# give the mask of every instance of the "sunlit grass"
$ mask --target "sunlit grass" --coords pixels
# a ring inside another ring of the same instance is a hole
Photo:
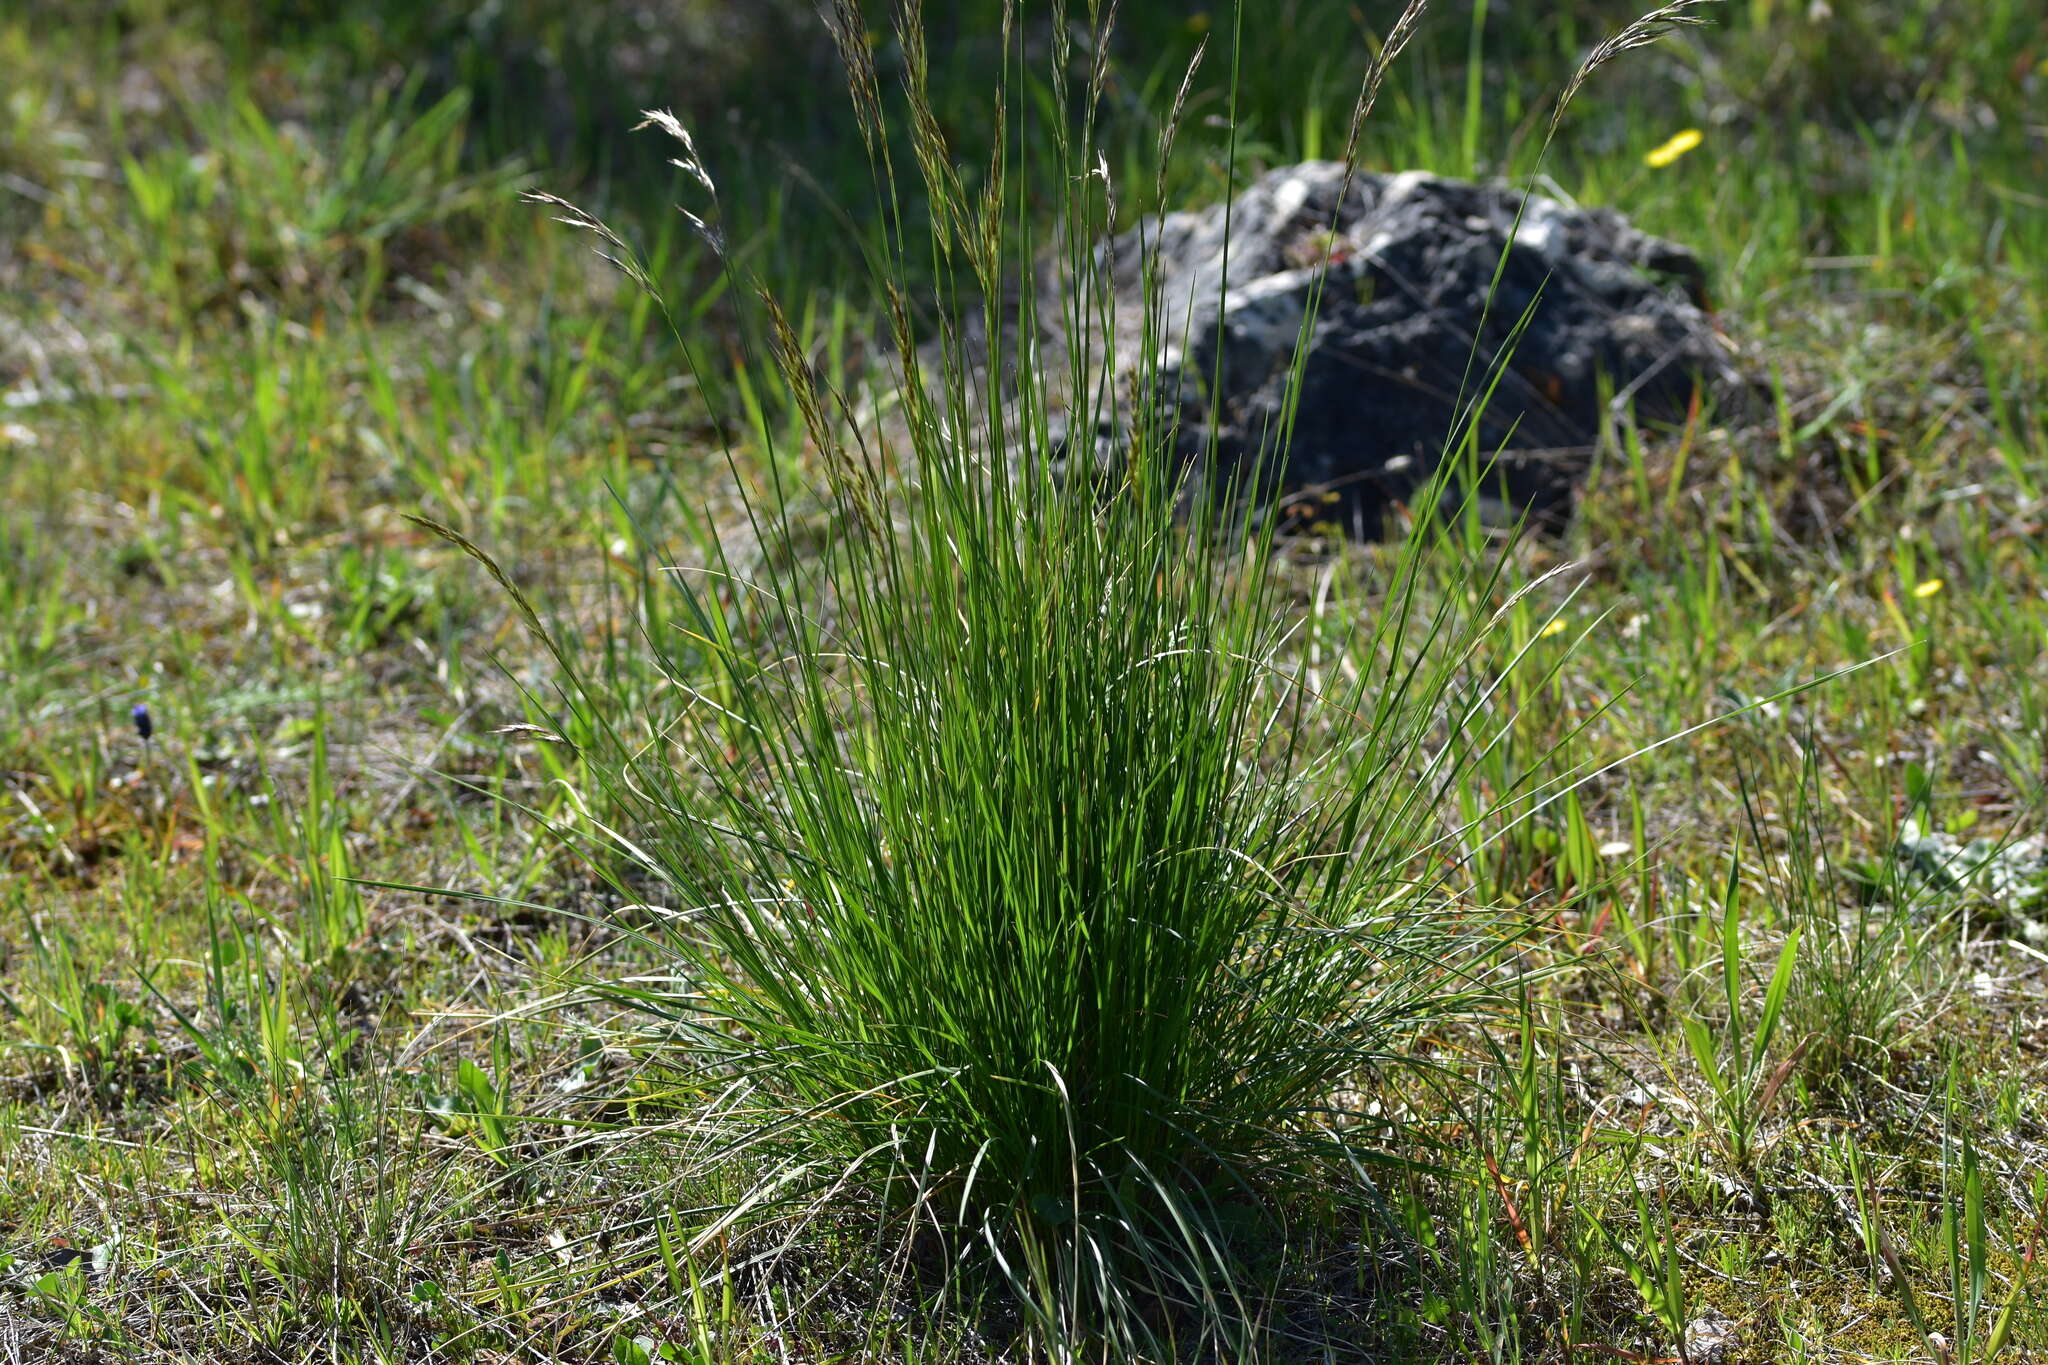
[[[489,24],[419,8],[301,35],[268,7],[109,4],[10,9],[0,40],[0,1012],[0,1358],[573,1359],[988,1358],[1088,1336],[1084,1307],[1122,1295],[1132,1355],[1225,1340],[1282,1358],[1319,1333],[1405,1359],[1667,1357],[1724,1313],[1746,1359],[2018,1359],[2041,1341],[2043,1058],[2027,1014],[2042,987],[2038,906],[2003,881],[1929,875],[1922,849],[2009,843],[2040,825],[2046,410],[2038,19],[2019,0],[1851,8],[1750,0],[1589,80],[1543,167],[1564,191],[1699,248],[1756,397],[1672,435],[1617,422],[1567,531],[1450,554],[1426,524],[1375,547],[1312,539],[1231,565],[1130,501],[1090,509],[1028,479],[985,508],[981,465],[867,503],[792,394],[865,376],[898,279],[922,329],[936,258],[893,253],[829,53],[778,52],[772,107],[684,109],[724,192],[729,276],[667,208],[682,192],[619,129],[639,103],[678,100],[636,30],[503,8]],[[1212,201],[1266,163],[1341,152],[1351,100],[1391,15],[1283,0],[1247,26],[1126,2],[1096,131],[1124,221],[1153,207],[1158,137],[1196,44],[1208,40],[1163,179],[1169,204]],[[1361,146],[1370,166],[1527,175],[1559,87],[1629,6],[1444,6],[1392,70]],[[932,107],[971,197],[984,191],[1002,45],[967,5],[930,53]],[[515,160],[568,192],[561,155],[615,171],[581,186],[640,250],[677,326],[507,190]],[[1369,708],[1396,662],[1436,658],[1495,718],[1437,788],[1408,779],[1448,730]],[[410,513],[486,546],[607,711],[570,691],[489,576]],[[1361,794],[1385,835],[1325,886],[1333,818]],[[913,423],[920,460],[1046,444],[1029,411],[957,448]],[[1059,164],[1029,64],[1008,73],[1035,174]],[[1045,239],[1052,195],[1006,202],[1003,268]],[[531,34],[571,73],[622,64],[603,90],[532,79]],[[897,128],[904,44],[875,24],[882,102]],[[1179,932],[1173,979],[1128,971],[1162,924]],[[1275,1043],[1335,1018],[1358,1026],[1330,1053]],[[438,44],[429,87],[397,100],[419,34]],[[555,841],[597,818],[646,856]],[[903,183],[900,247],[921,248],[925,190]],[[786,302],[791,343],[742,295],[758,279]],[[743,889],[756,914],[666,919]],[[1127,1269],[1086,1281],[1072,1254],[1092,1243]],[[1104,802],[1112,768],[1158,801]],[[1644,158],[1689,128],[1700,141],[1659,168]],[[1389,605],[1431,623],[1396,646]]]

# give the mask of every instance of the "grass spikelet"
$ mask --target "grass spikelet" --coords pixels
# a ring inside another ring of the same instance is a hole
[[[1639,17],[1594,47],[1581,62],[1559,96],[1549,124],[1549,135],[1553,137],[1568,108],[1591,76],[1602,67],[1632,51],[1649,46],[1683,29],[1705,25],[1706,17],[1700,10],[1720,0],[1675,0]]]

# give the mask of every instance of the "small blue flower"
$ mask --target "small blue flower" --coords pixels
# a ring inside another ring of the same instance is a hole
[[[147,705],[143,703],[136,703],[132,709],[131,716],[136,730],[141,739],[146,743],[152,738],[154,730],[154,722]]]

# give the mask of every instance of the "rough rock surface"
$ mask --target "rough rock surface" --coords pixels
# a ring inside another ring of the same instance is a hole
[[[1134,376],[1146,370],[1137,345],[1150,344],[1167,411],[1179,415],[1178,445],[1191,458],[1215,439],[1221,475],[1260,468],[1269,497],[1372,536],[1391,502],[1407,498],[1435,469],[1458,418],[1500,373],[1478,423],[1483,457],[1501,452],[1481,495],[1542,514],[1562,514],[1600,430],[1603,403],[1622,401],[1648,420],[1682,419],[1697,389],[1730,390],[1737,379],[1705,310],[1702,266],[1684,247],[1640,233],[1612,210],[1579,210],[1502,184],[1473,184],[1418,173],[1354,175],[1347,190],[1339,163],[1309,163],[1268,172],[1230,204],[1150,220],[1098,248],[1097,264],[1115,285],[1118,346],[1110,378],[1115,414],[1095,424],[1092,459],[1111,455],[1124,443]],[[1304,314],[1317,288],[1321,297],[1302,364],[1293,439],[1281,456],[1278,430]],[[1151,260],[1160,306],[1147,344],[1141,281]],[[1061,317],[1057,304],[1042,302],[1039,317]]]

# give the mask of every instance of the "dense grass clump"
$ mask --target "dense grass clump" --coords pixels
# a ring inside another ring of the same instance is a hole
[[[962,192],[914,75],[907,87],[927,193],[942,207],[927,248],[960,262],[960,295],[982,300],[979,335],[1016,340],[1003,380],[955,323],[923,343],[898,311],[890,420],[874,429],[841,420],[852,405],[813,375],[772,297],[760,296],[792,405],[804,414],[828,530],[796,530],[795,491],[778,484],[748,502],[761,553],[747,566],[717,546],[706,569],[677,575],[695,649],[673,662],[681,709],[618,749],[597,780],[626,823],[614,842],[675,899],[667,924],[690,994],[626,993],[685,1024],[689,1065],[722,1068],[750,1097],[734,1111],[765,1127],[760,1199],[821,1192],[989,1261],[1013,1281],[1048,1332],[1122,1338],[1164,1304],[1200,1305],[1215,1328],[1242,1257],[1218,1210],[1261,1208],[1268,1242],[1310,1183],[1354,1182],[1372,1154],[1355,1127],[1377,1069],[1400,1061],[1416,1028],[1469,1008],[1479,993],[1466,973],[1489,942],[1415,879],[1450,779],[1474,745],[1483,699],[1460,689],[1486,632],[1453,606],[1412,620],[1399,582],[1363,651],[1380,666],[1322,696],[1298,650],[1299,613],[1267,567],[1272,528],[1206,495],[1190,508],[1166,420],[1142,409],[1114,472],[1090,479],[1062,468],[1048,395],[1101,391],[1080,356],[1061,374],[1033,348],[1034,319],[1004,313],[1005,284],[1035,277],[1030,246],[1013,259],[1000,229],[1028,174],[999,159],[979,196]],[[1085,111],[1080,133],[1049,139],[1072,242],[1060,304],[1069,318],[1108,322],[1110,287],[1086,246],[1109,186],[1089,182]],[[886,146],[872,73],[848,45],[857,112]],[[680,165],[703,172],[681,125],[653,114],[684,146]],[[994,120],[1018,116],[999,90]],[[916,44],[914,6],[899,40]]]
[[[1137,487],[1120,489],[1103,508],[1030,474],[1017,487],[961,466],[927,466],[912,536],[842,546],[868,572],[777,603],[792,644],[765,664],[757,641],[710,631],[699,697],[725,708],[720,723],[679,730],[680,750],[664,745],[611,775],[621,788],[656,793],[671,816],[639,846],[686,906],[674,934],[703,993],[694,1008],[692,1042],[796,1124],[773,1143],[819,1183],[852,1183],[873,1201],[1057,1280],[1063,1305],[1080,1277],[1105,1307],[1158,1287],[1131,1273],[1134,1253],[1190,1291],[1191,1266],[1223,1255],[1202,1231],[1213,1203],[1279,1198],[1346,1148],[1337,1088],[1399,1054],[1416,1022],[1453,1009],[1455,934],[1397,874],[1426,829],[1425,812],[1394,796],[1416,778],[1399,760],[1421,706],[1388,705],[1385,737],[1338,734],[1357,779],[1317,791],[1299,739],[1318,705],[1280,666],[1280,617],[1250,569],[1237,580]]]

